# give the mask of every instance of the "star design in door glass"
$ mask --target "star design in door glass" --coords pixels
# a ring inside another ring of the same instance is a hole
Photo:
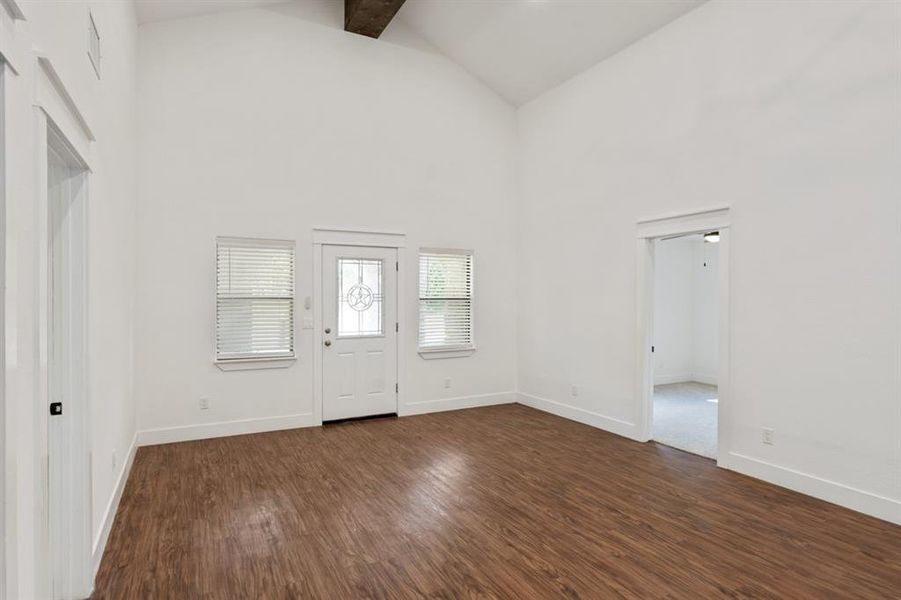
[[[372,305],[374,296],[371,288],[362,283],[358,283],[351,287],[347,295],[347,301],[351,308],[358,311],[363,311],[367,309]]]

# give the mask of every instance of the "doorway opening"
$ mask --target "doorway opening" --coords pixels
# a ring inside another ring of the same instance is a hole
[[[660,443],[715,460],[717,453],[718,390],[717,386],[718,358],[718,297],[719,241],[718,232],[695,234],[655,240],[654,298],[652,357],[653,379],[652,439]]]
[[[729,208],[715,208],[638,221],[637,227],[637,317],[636,398],[640,439],[647,441],[658,438],[664,443],[716,459],[718,466],[728,467],[730,392],[730,339],[729,265],[731,228]],[[667,287],[666,278],[679,278],[680,271],[671,264],[675,261],[668,251],[671,244],[681,250],[684,263],[680,286],[691,285],[691,293],[683,291],[681,304]],[[682,343],[684,357],[687,348],[698,349],[698,359],[680,360],[671,346]],[[692,331],[695,310],[704,328],[697,336]],[[665,312],[677,314],[677,321],[667,323]],[[709,424],[711,420],[716,424],[712,431]]]
[[[47,297],[48,301],[47,330],[47,387],[49,403],[48,430],[48,516],[51,598],[85,597],[91,592],[90,473],[88,423],[87,364],[86,214],[88,169],[69,143],[48,119],[47,124]]]

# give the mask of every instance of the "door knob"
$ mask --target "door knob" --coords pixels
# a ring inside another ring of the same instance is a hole
[[[331,346],[331,340],[325,340],[324,343],[325,346],[327,347]]]

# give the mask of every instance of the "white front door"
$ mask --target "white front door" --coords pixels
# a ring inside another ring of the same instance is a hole
[[[322,252],[323,362],[323,421],[397,413],[397,250],[393,248],[342,246],[325,245]]]

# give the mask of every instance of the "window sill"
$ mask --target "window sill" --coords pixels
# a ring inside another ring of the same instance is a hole
[[[231,371],[250,370],[271,369],[288,368],[298,359],[295,357],[272,357],[270,358],[252,358],[215,360],[215,364],[221,371]]]
[[[472,356],[475,352],[475,347],[470,348],[456,349],[442,349],[426,350],[420,349],[418,352],[421,358],[428,360],[437,359],[458,358]]]

